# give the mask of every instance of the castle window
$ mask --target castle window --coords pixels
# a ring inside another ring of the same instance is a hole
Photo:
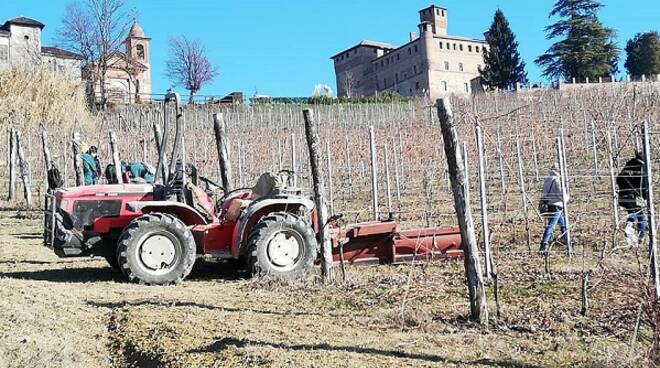
[[[27,42],[30,38],[29,35],[25,35],[24,38]]]
[[[399,61],[400,59],[400,54],[397,54],[396,56],[396,60]]]
[[[449,51],[450,47],[450,44],[448,43],[446,43],[446,47]]]
[[[412,51],[411,53],[411,48],[408,48],[408,54],[411,55]]]
[[[472,46],[470,45],[468,45],[468,51],[471,52],[472,52]]]
[[[443,44],[441,41],[439,44],[440,49],[443,49]]]
[[[453,47],[453,49],[456,50],[456,45],[454,42]]]
[[[448,91],[448,85],[447,81],[443,81],[443,85],[444,91]]]
[[[413,67],[413,73],[416,74],[417,74],[417,67],[415,64]]]
[[[358,50],[356,48],[354,51],[354,54],[357,54]]]
[[[478,46],[474,47],[476,48],[476,52],[480,52],[480,47]]]
[[[445,16],[445,12],[443,9],[441,13],[443,17]]]
[[[418,51],[418,47],[416,44],[414,47],[415,53],[419,52]]]
[[[468,83],[464,83],[465,88],[465,92],[468,93],[470,92],[469,88],[469,84]]]
[[[384,65],[384,61],[382,59],[380,63],[381,67],[385,66]]]
[[[7,45],[0,45],[0,62],[7,62],[9,59],[9,49]]]
[[[419,82],[415,82],[415,89],[418,90],[419,90]]]
[[[459,47],[460,51],[463,51],[463,44],[459,44]]]
[[[138,59],[142,60],[145,59],[145,53],[144,46],[142,45],[137,45],[136,49],[137,51],[137,55]]]
[[[439,9],[436,9],[436,14],[439,15],[440,13]]]
[[[398,83],[399,81],[399,77],[398,73],[395,73],[395,82]]]
[[[462,72],[464,71],[464,67],[463,63],[459,63],[459,71]]]
[[[444,63],[445,67],[446,68],[444,69],[448,71],[450,67],[449,68],[449,63],[450,62],[446,61]]]

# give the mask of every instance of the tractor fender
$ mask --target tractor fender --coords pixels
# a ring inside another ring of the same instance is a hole
[[[134,212],[139,212],[145,214],[155,212],[165,213],[174,215],[184,222],[187,226],[196,225],[205,225],[209,223],[200,212],[185,204],[173,201],[136,201],[127,203],[127,208]]]
[[[266,198],[254,202],[240,215],[237,226],[234,228],[234,232],[232,236],[232,245],[231,249],[233,257],[238,257],[242,248],[242,244],[246,239],[253,225],[257,222],[264,216],[272,212],[292,212],[297,210],[302,206],[309,214],[313,211],[315,206],[312,200],[304,198]]]

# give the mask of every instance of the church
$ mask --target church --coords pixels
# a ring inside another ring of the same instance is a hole
[[[108,63],[108,68],[105,80],[105,86],[107,102],[112,103],[141,103],[150,102],[152,93],[151,84],[150,53],[150,38],[146,37],[145,32],[136,20],[134,21],[124,42],[125,51],[116,51],[109,56]],[[100,101],[101,91],[101,77],[87,74],[94,83],[92,88],[96,97],[96,101]],[[92,64],[83,73],[98,73],[97,64]]]

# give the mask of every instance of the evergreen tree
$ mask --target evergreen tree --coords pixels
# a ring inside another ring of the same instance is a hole
[[[627,42],[626,50],[627,58],[625,66],[629,74],[635,77],[640,77],[644,75],[648,76],[660,74],[660,35],[657,31],[655,32],[639,33],[632,39]]]
[[[486,86],[492,90],[496,89],[505,90],[515,88],[517,83],[525,84],[527,81],[527,74],[525,71],[525,65],[520,56],[516,39],[503,12],[499,8],[495,14],[493,21],[486,35],[486,40],[489,46],[483,50],[485,65],[484,69],[480,70],[480,74]]]
[[[552,45],[545,54],[536,59],[536,63],[543,67],[545,76],[570,80],[574,78],[581,80],[587,78],[594,79],[607,76],[616,73],[619,50],[613,40],[615,33],[612,29],[604,27],[597,17],[597,13],[603,6],[598,0],[558,0],[550,13],[550,17],[557,16],[561,19],[546,28],[547,39],[564,38]]]

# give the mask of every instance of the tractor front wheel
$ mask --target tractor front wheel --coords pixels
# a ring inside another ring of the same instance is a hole
[[[308,272],[317,257],[317,242],[311,226],[301,218],[295,215],[281,212],[271,214],[261,219],[253,228],[248,239],[248,263],[253,276],[268,275],[293,278],[302,276]]]
[[[196,253],[196,246],[191,231],[177,218],[168,214],[153,213],[136,218],[124,230],[119,239],[117,250],[117,258],[120,270],[130,281],[153,285],[166,285],[182,281],[191,271],[195,261]]]

